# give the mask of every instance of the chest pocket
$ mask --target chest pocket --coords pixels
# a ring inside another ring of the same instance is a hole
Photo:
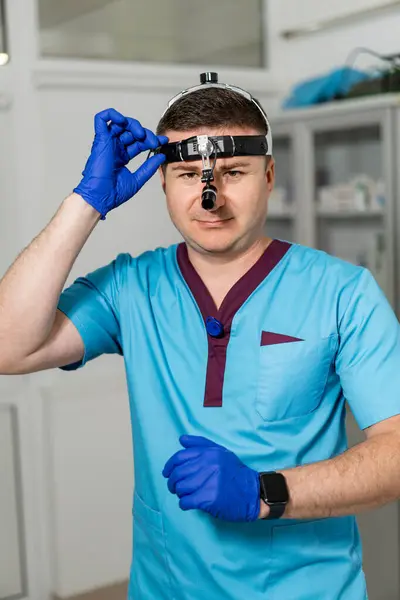
[[[265,421],[274,421],[292,418],[306,415],[316,409],[320,403],[337,346],[337,335],[334,334],[325,338],[315,338],[298,341],[262,346],[260,348],[259,374],[255,409]]]

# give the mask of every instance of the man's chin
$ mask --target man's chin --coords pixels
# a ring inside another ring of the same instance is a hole
[[[217,232],[213,235],[196,235],[191,237],[189,243],[196,248],[204,253],[222,254],[230,252],[236,248],[239,241],[238,236],[229,235],[225,235],[220,232],[218,236]]]

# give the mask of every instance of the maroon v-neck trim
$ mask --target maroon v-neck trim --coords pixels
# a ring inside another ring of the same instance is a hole
[[[204,407],[217,407],[222,406],[222,397],[226,360],[226,352],[230,337],[231,327],[234,316],[249,297],[280,261],[292,244],[281,240],[273,240],[255,264],[236,283],[227,294],[218,310],[212,297],[206,286],[189,259],[186,243],[179,244],[177,250],[177,261],[183,277],[192,293],[202,315],[206,329],[207,318],[211,317],[218,320],[223,325],[223,333],[221,337],[214,337],[208,333],[208,360],[204,401]]]

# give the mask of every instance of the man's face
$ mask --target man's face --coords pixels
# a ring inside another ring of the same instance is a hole
[[[160,169],[162,186],[166,195],[168,210],[172,221],[187,243],[194,249],[204,254],[209,253],[226,254],[248,248],[258,239],[265,237],[264,226],[267,214],[268,199],[274,184],[274,162],[271,157],[267,167],[265,156],[218,158],[215,165],[213,185],[218,189],[216,205],[210,212],[201,207],[201,195],[205,184],[201,182],[202,160],[167,164],[164,171]],[[229,127],[229,129],[212,129],[206,128],[194,131],[166,132],[170,142],[176,142],[195,135],[259,135],[257,130]]]

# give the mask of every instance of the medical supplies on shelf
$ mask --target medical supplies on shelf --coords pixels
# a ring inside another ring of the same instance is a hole
[[[384,182],[381,180],[375,181],[366,175],[357,175],[348,182],[334,185],[320,187],[317,191],[317,208],[319,214],[330,213],[338,213],[347,211],[364,213],[383,214],[385,206],[385,195]]]

